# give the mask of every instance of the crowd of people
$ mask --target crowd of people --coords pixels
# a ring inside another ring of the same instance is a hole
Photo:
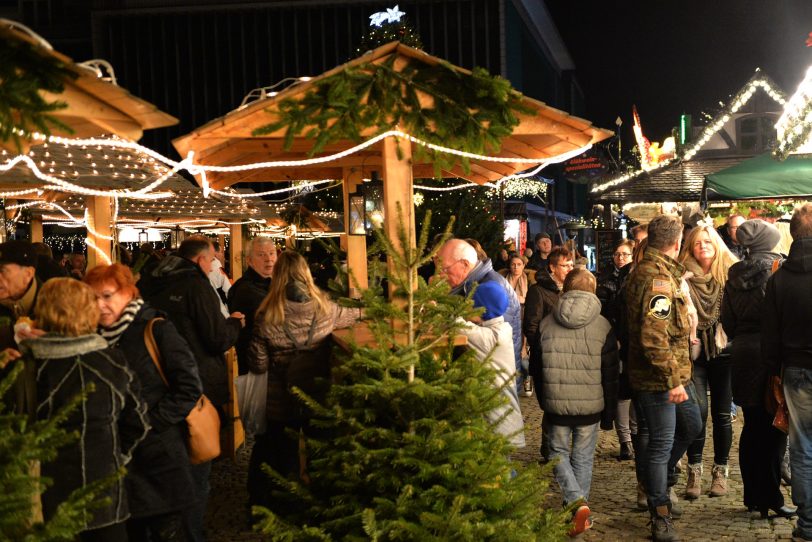
[[[763,220],[730,217],[725,240],[710,223],[686,229],[678,218],[662,214],[615,245],[612,266],[596,277],[577,262],[576,255],[543,233],[536,236],[532,255],[508,254],[499,273],[475,240],[449,239],[437,250],[433,274],[449,283],[452,294],[470,296],[482,315],[459,324],[478,360],[493,365],[505,404],[487,417],[515,448],[526,446],[519,395],[535,395],[543,412],[540,458],[554,462],[553,472],[572,517],[572,536],[591,528],[590,488],[596,443],[601,429],[617,431],[620,460],[635,460],[639,506],[651,514],[653,541],[679,540],[673,521],[681,515],[676,493],[693,500],[703,493],[707,417],[713,421],[709,496],[727,495],[734,401],[745,413],[740,449],[744,505],[758,517],[798,517],[797,540],[812,540],[812,503],[807,499],[812,435],[812,345],[802,326],[812,317],[812,290],[806,281],[812,272],[812,203],[797,209],[789,226],[794,241],[787,258],[774,251],[780,239],[777,227]],[[222,254],[208,238],[196,235],[162,258],[149,256],[138,274],[124,264],[100,265],[69,276],[41,247],[21,240],[0,244],[0,343],[6,361],[27,358],[14,401],[19,411],[38,418],[52,417],[82,390],[88,392],[81,414],[69,417],[66,427],[81,434],[79,445],[64,448],[41,471],[54,481],[42,496],[42,513],[49,518],[70,492],[126,470],[124,477],[104,489],[108,504],[88,512],[81,540],[205,540],[204,521],[212,461],[192,461],[187,448],[187,418],[205,395],[228,425],[225,407],[231,395],[224,354],[236,349],[239,375],[262,375],[267,387],[265,428],[256,435],[249,466],[249,505],[274,505],[261,465],[268,464],[281,474],[306,479],[300,435],[315,434],[306,406],[290,392],[293,385],[317,400],[325,396],[329,373],[329,337],[334,329],[351,326],[363,316],[360,310],[340,307],[316,285],[305,257],[290,249],[280,253],[271,238],[256,237],[246,245],[246,273],[232,284],[222,269]],[[789,414],[789,449],[794,507],[786,506],[780,487],[787,437],[773,422],[785,404]],[[675,490],[681,471],[687,474],[684,489]]]

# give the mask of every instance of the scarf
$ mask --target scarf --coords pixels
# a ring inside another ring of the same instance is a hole
[[[688,258],[684,263],[687,270],[694,274],[687,280],[691,297],[697,312],[698,321],[697,330],[707,360],[717,357],[726,344],[726,338],[721,337],[722,333],[719,323],[723,289],[710,273],[705,273],[696,261],[692,258]]]
[[[107,328],[99,327],[99,333],[107,342],[109,346],[114,346],[118,341],[120,337],[126,330],[133,321],[136,315],[140,310],[145,302],[142,298],[136,298],[127,304],[117,321]]]

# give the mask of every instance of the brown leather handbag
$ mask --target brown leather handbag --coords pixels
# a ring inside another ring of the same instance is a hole
[[[220,420],[216,409],[211,402],[205,395],[201,395],[195,406],[186,418],[188,430],[187,447],[191,464],[202,464],[219,456],[221,452],[220,443]],[[156,320],[163,320],[163,318],[154,318],[149,321],[145,329],[144,336],[145,344],[154,364],[167,387],[168,383],[161,364],[160,352],[154,337],[153,328]]]

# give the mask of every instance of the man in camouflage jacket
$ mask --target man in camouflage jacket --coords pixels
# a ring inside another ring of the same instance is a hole
[[[682,224],[676,217],[662,215],[653,219],[648,228],[648,247],[643,259],[630,274],[626,292],[626,301],[629,338],[628,369],[634,404],[638,418],[638,432],[636,445],[638,477],[645,485],[652,522],[652,536],[655,541],[678,540],[671,520],[672,508],[667,487],[675,482],[674,466],[701,429],[699,409],[692,383],[689,344],[690,329],[686,301],[680,287],[680,281],[685,269],[675,260],[680,248]]]

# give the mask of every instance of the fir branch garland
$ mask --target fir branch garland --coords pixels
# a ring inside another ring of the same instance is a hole
[[[55,94],[63,92],[65,79],[74,79],[77,75],[64,63],[49,55],[44,55],[29,43],[3,34],[0,45],[0,141],[13,141],[19,150],[21,146],[20,136],[15,129],[25,132],[37,130],[48,135],[52,126],[68,131],[72,130],[49,113],[67,106],[63,101],[47,102],[40,94],[40,89]]]
[[[482,68],[476,68],[470,73],[462,73],[446,61],[432,65],[411,61],[399,71],[394,65],[397,55],[393,54],[382,62],[370,62],[347,68],[315,83],[313,89],[299,99],[288,98],[279,103],[278,120],[254,130],[253,135],[261,136],[286,128],[284,143],[286,150],[290,148],[295,137],[302,134],[315,141],[310,156],[320,153],[327,144],[342,140],[360,142],[363,131],[373,127],[378,135],[397,126],[412,135],[423,140],[472,153],[487,154],[499,152],[503,138],[510,135],[519,123],[517,113],[534,114],[534,110],[521,103],[521,94],[514,90],[506,79],[492,75]],[[458,164],[468,173],[470,168],[468,159],[429,150],[419,146],[414,153],[419,160],[429,159],[434,163],[436,176]]]

